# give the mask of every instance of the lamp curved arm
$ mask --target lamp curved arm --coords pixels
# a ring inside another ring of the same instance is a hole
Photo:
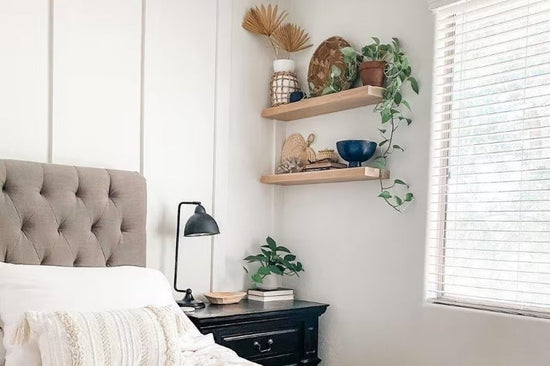
[[[177,288],[178,261],[179,255],[179,247],[180,231],[181,207],[184,205],[201,205],[201,202],[197,201],[183,201],[178,204],[177,220],[176,237],[175,261],[174,274],[174,281],[173,286],[175,291],[178,292],[185,293],[187,290],[181,290]]]

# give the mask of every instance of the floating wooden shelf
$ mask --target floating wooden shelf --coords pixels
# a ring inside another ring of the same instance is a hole
[[[388,179],[390,175],[390,172],[386,170],[382,171],[378,168],[366,167],[360,167],[356,168],[350,168],[308,172],[283,174],[267,175],[262,176],[260,180],[264,184],[287,185],[300,185],[307,184],[330,183],[338,182],[361,181],[378,180],[381,174],[383,179]]]
[[[307,99],[297,102],[269,108],[263,110],[262,117],[284,121],[289,121],[351,109],[363,106],[378,104],[382,99],[384,88],[371,86],[363,86],[336,93],[318,97]]]

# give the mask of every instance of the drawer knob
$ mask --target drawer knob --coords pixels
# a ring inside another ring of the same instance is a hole
[[[266,348],[262,348],[261,344],[257,341],[254,342],[253,345],[258,351],[258,352],[263,353],[271,351],[271,346],[272,346],[274,342],[273,339],[269,338],[267,342],[267,346]]]

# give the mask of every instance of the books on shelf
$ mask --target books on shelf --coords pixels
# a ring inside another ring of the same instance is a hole
[[[335,169],[343,169],[348,167],[346,164],[334,162],[321,162],[319,163],[314,163],[305,165],[304,170],[305,171],[317,171]]]
[[[292,289],[279,288],[275,290],[270,290],[252,289],[248,290],[248,300],[267,302],[276,301],[286,301],[294,299],[294,294]]]

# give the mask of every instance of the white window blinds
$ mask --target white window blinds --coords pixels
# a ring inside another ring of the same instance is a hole
[[[434,302],[544,316],[550,315],[550,0],[470,0],[436,11],[436,20],[431,170],[427,255],[427,297]]]

